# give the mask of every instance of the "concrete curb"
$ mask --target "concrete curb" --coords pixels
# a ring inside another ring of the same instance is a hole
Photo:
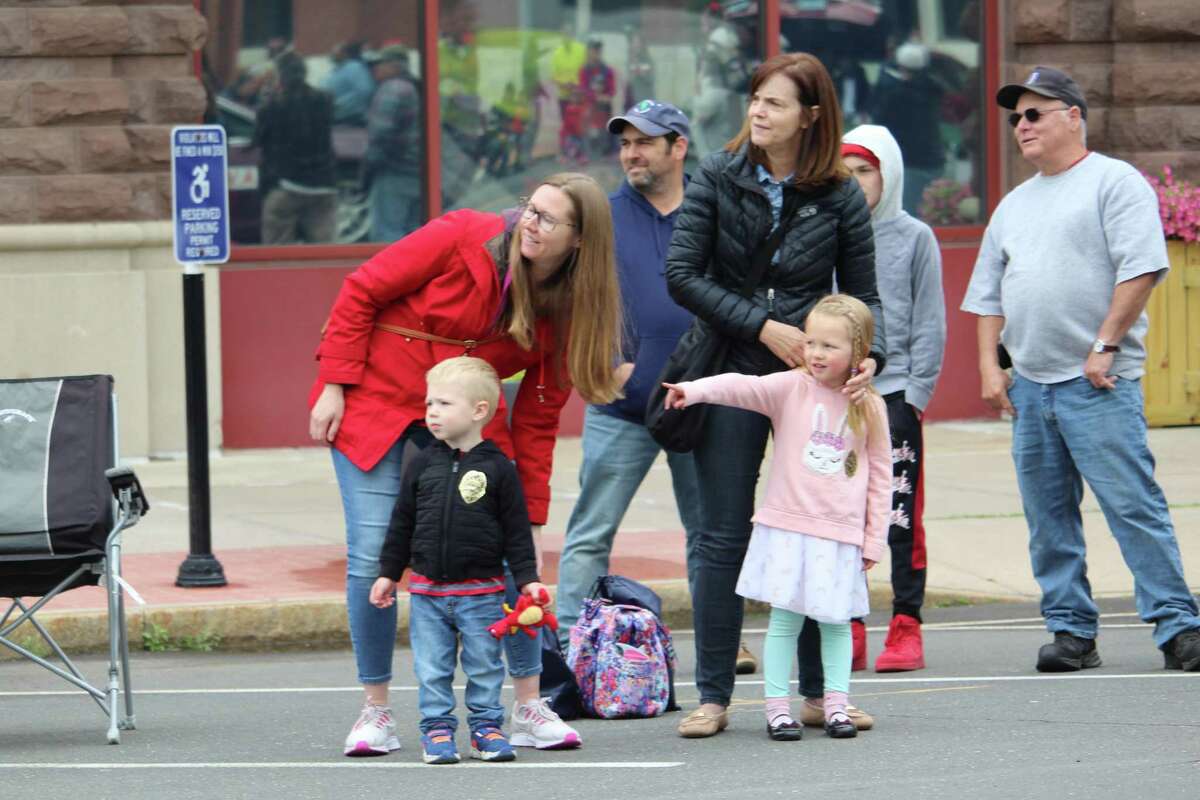
[[[220,603],[169,607],[127,607],[127,628],[132,651],[165,650],[279,651],[299,649],[348,648],[349,638],[344,598],[339,594],[307,600]],[[64,611],[39,613],[38,618],[67,653],[104,652],[107,648],[106,612],[100,611]],[[645,581],[662,598],[664,620],[670,628],[688,629],[692,626],[691,599],[685,579]],[[1014,601],[1011,597],[930,591],[925,598],[928,607]],[[28,622],[11,634],[15,642],[43,656],[49,651]],[[408,602],[398,601],[398,644],[408,642]],[[891,601],[890,586],[871,587],[871,608],[887,608]],[[767,605],[751,601],[746,609],[753,613],[767,613]],[[7,649],[0,652],[0,661],[16,660],[19,656]]]

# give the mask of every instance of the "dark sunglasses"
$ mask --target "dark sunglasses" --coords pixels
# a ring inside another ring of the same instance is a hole
[[[1056,111],[1065,111],[1070,109],[1070,105],[1059,108],[1047,109],[1029,108],[1021,113],[1013,113],[1008,116],[1008,120],[1013,129],[1017,126],[1023,117],[1030,123],[1037,123],[1043,115]]]

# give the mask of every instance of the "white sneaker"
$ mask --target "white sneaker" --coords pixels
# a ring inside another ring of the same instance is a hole
[[[395,724],[390,707],[373,705],[369,703],[364,706],[360,716],[345,741],[344,754],[348,756],[369,756],[384,755],[400,749],[401,745],[396,733]]]
[[[549,706],[544,697],[528,703],[514,705],[511,716],[511,734],[509,738],[511,745],[521,747],[534,747],[539,750],[576,748],[583,744],[578,732],[564,722]]]

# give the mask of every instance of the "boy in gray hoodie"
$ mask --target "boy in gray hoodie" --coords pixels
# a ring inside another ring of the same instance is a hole
[[[924,668],[920,610],[924,602],[926,566],[923,508],[921,416],[931,397],[941,369],[946,333],[940,250],[931,228],[902,210],[904,168],[900,148],[886,127],[862,124],[843,136],[842,156],[852,175],[857,179],[871,209],[876,258],[876,277],[887,334],[887,362],[873,383],[886,402],[892,439],[893,475],[893,505],[888,537],[893,591],[893,617],[885,643],[874,668],[879,672],[909,671]],[[806,725],[822,725],[823,671],[819,655],[820,639],[817,624],[805,624],[799,644],[800,690],[805,697],[800,720]],[[852,621],[852,670],[864,670],[867,665],[866,629],[861,619]],[[847,713],[860,731],[873,727],[873,717],[852,706]]]
[[[902,210],[904,168],[900,148],[886,127],[864,124],[848,132],[843,139],[842,157],[862,188],[872,211],[878,290],[882,301],[888,342],[887,365],[874,383],[886,401],[893,442],[893,507],[889,536],[893,591],[893,617],[884,646],[874,666],[877,672],[905,671],[924,668],[920,613],[925,591],[926,558],[923,522],[922,441],[921,418],[931,397],[942,365],[946,329],[939,246],[930,227]],[[865,627],[859,625],[861,646],[855,653],[858,669],[866,666]]]

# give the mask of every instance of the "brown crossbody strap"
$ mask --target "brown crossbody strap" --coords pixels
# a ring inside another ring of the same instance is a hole
[[[377,322],[374,327],[382,330],[409,338],[413,338],[432,342],[460,347],[467,353],[482,345],[499,341],[508,335],[502,334],[482,339],[475,339],[459,340],[440,336],[423,331]]]

